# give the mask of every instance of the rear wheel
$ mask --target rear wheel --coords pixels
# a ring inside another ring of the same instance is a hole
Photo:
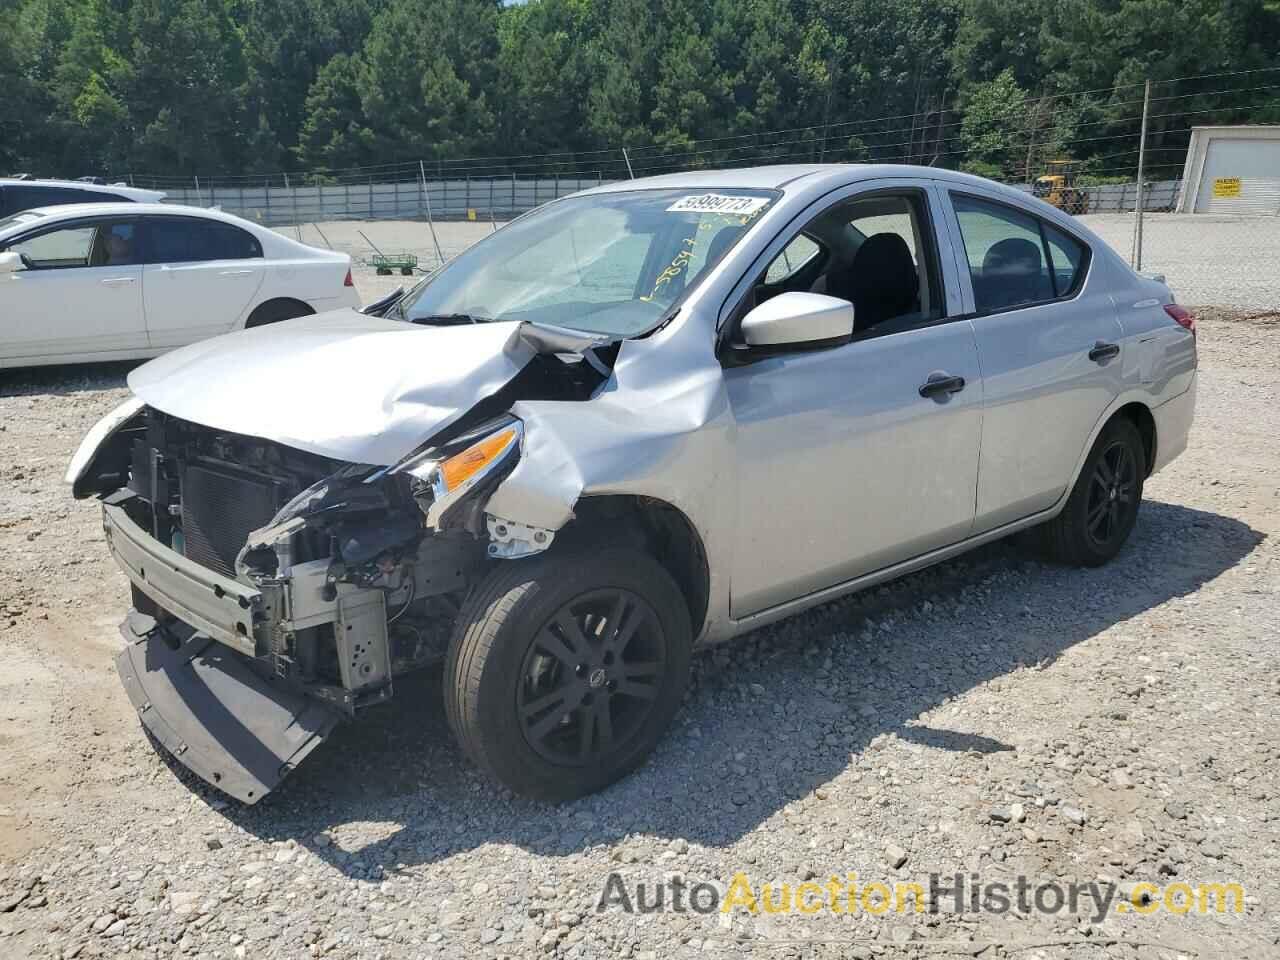
[[[1086,566],[1099,566],[1113,558],[1126,542],[1137,520],[1146,472],[1145,451],[1142,438],[1136,426],[1127,418],[1117,418],[1107,425],[1095,443],[1062,512],[1040,528],[1042,543],[1051,557],[1061,562]]]
[[[650,555],[635,549],[610,549],[502,563],[467,601],[460,615],[445,671],[446,714],[456,737],[468,756],[492,778],[516,792],[539,799],[568,800],[601,789],[639,766],[657,743],[680,704],[688,673],[692,637],[687,608],[676,583]]]
[[[245,324],[246,329],[295,318],[314,314],[313,310],[306,304],[299,301],[289,300],[271,300],[259,305],[250,315]]]

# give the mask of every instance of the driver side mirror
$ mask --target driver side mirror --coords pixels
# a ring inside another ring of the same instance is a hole
[[[741,337],[747,347],[768,350],[790,350],[832,346],[849,339],[854,332],[855,309],[849,301],[821,294],[793,291],[780,294],[751,310],[741,321]]]
[[[26,269],[26,263],[22,255],[16,252],[0,252],[0,275],[17,272]]]

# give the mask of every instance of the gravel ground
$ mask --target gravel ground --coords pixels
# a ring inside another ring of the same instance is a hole
[[[485,784],[451,743],[437,695],[439,673],[398,685],[395,701],[332,737],[272,797],[246,809],[175,769],[145,739],[112,668],[127,583],[107,558],[96,505],[71,501],[60,474],[84,430],[125,395],[123,365],[0,373],[0,654],[0,957],[386,958],[536,956],[657,958],[707,952],[772,957],[1272,957],[1280,955],[1280,758],[1274,727],[1280,698],[1279,528],[1280,323],[1212,310],[1202,319],[1199,414],[1190,450],[1150,484],[1136,534],[1117,561],[1103,570],[1058,569],[1004,543],[803,616],[697,658],[687,703],[653,760],[604,793],[556,808],[517,800]],[[894,915],[636,914],[594,908],[612,871],[649,886],[672,877],[725,884],[740,870],[755,884],[857,874],[861,884],[976,873],[983,881],[1239,882],[1247,891],[1243,915],[1108,915],[953,913]]]

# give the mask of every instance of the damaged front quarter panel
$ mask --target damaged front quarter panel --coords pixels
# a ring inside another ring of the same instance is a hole
[[[490,556],[520,556],[493,533],[500,524],[555,536],[573,521],[584,498],[636,495],[661,502],[680,512],[697,532],[708,557],[709,591],[713,608],[706,622],[724,622],[717,609],[727,606],[726,565],[712,558],[731,549],[726,540],[737,504],[733,478],[721,475],[725,464],[734,463],[731,445],[734,427],[721,372],[709,335],[695,324],[673,324],[648,337],[621,341],[609,380],[588,402],[570,403],[532,399],[515,401],[510,410],[525,426],[520,460],[484,503],[491,538]]]

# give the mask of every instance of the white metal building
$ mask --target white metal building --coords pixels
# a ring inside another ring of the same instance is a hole
[[[1178,213],[1236,213],[1280,215],[1280,125],[1239,125],[1193,127],[1183,174],[1183,188],[1177,207]]]

